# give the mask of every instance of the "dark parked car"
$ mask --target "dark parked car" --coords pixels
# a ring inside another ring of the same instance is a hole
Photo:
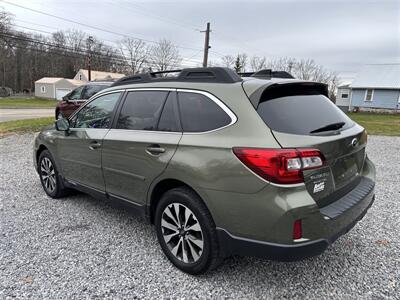
[[[110,81],[105,81],[103,82],[91,82],[85,85],[80,86],[73,90],[71,92],[64,96],[62,101],[56,106],[55,114],[56,120],[64,117],[67,118],[75,111],[85,102],[94,95],[100,91],[110,86],[114,82]]]
[[[251,255],[280,260],[295,260],[320,254],[339,237],[351,229],[365,214],[374,201],[375,167],[366,154],[367,136],[365,129],[353,121],[329,100],[327,86],[322,83],[285,78],[273,78],[265,75],[242,78],[232,70],[221,68],[182,69],[178,76],[158,78],[155,73],[137,75],[121,79],[111,87],[97,94],[69,118],[57,120],[54,127],[45,129],[37,136],[34,146],[34,162],[43,187],[48,196],[58,198],[66,194],[69,189],[76,189],[106,200],[128,204],[155,226],[159,242],[164,253],[177,268],[192,274],[199,274],[216,267],[222,258],[231,255]]]

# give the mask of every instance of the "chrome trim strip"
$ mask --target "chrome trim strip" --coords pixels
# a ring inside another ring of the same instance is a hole
[[[145,133],[152,133],[163,134],[167,134],[182,135],[182,132],[161,131],[148,130],[144,130],[126,129],[116,128],[112,128],[108,131],[112,133],[115,132],[120,132]],[[107,135],[109,134],[108,132]]]

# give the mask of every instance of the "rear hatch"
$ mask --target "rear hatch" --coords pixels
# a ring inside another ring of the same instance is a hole
[[[365,157],[365,150],[367,139],[365,130],[354,122],[334,104],[327,98],[325,85],[315,83],[291,83],[289,84],[274,84],[265,89],[256,108],[259,115],[271,130],[277,141],[283,148],[310,148],[317,149],[322,153],[326,160],[325,166],[314,170],[307,170],[303,172],[304,180],[308,191],[321,208],[336,200],[347,193],[359,183]]]

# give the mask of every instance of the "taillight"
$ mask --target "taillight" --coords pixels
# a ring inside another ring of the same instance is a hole
[[[243,148],[235,147],[233,150],[234,154],[250,169],[262,178],[275,183],[284,184],[289,184],[300,183],[304,181],[302,171],[305,170],[318,168],[324,165],[325,160],[321,152],[315,149],[270,149],[248,148]]]

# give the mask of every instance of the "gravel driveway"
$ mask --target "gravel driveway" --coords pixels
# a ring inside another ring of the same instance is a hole
[[[321,256],[295,263],[282,263],[252,258],[228,258],[221,267],[209,274],[198,277],[189,276],[175,269],[166,259],[159,248],[153,228],[122,209],[113,207],[82,194],[78,194],[61,200],[53,200],[45,195],[32,165],[31,150],[33,134],[10,136],[0,140],[1,165],[0,198],[0,299],[15,297],[20,298],[76,299],[89,298],[243,298],[249,299],[264,298],[301,298],[312,299],[335,298],[349,299],[364,298],[370,299],[385,298],[400,298],[400,138],[374,136],[369,138],[368,153],[377,166],[376,202],[364,219],[350,232],[342,237]]]

